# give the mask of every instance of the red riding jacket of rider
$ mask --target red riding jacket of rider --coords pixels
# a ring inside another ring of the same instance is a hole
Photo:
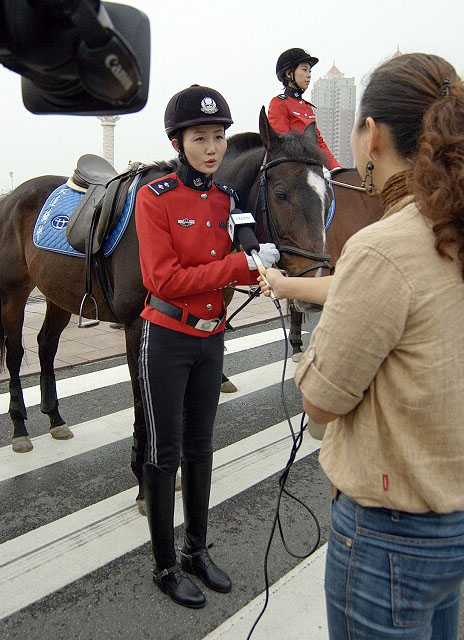
[[[209,190],[196,191],[183,184],[176,174],[172,173],[142,187],[137,194],[135,215],[142,275],[145,288],[155,296],[182,309],[182,319],[179,321],[151,307],[147,302],[141,316],[152,323],[195,336],[205,337],[205,332],[185,323],[189,313],[202,319],[209,320],[220,317],[224,310],[222,288],[236,283],[256,284],[257,270],[250,271],[244,252],[231,253],[231,240],[226,229],[234,191],[224,185],[213,182]],[[208,335],[224,330],[225,317],[218,327]]]
[[[274,130],[280,133],[286,133],[291,130],[296,130],[303,131],[310,124],[316,120],[313,108],[310,102],[304,100],[301,96],[297,97],[283,93],[273,98],[270,103],[268,113],[269,121]],[[315,129],[318,140],[318,145],[326,159],[325,163],[328,169],[332,170],[339,167],[339,163],[334,157],[327,146],[316,124]]]

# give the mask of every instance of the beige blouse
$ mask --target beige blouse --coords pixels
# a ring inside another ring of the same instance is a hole
[[[443,513],[464,509],[464,284],[458,263],[439,256],[434,247],[435,236],[419,212],[411,197],[407,197],[390,209],[380,221],[360,231],[348,241],[340,258],[323,313],[295,375],[296,384],[311,403],[328,412],[343,414],[340,418],[329,424],[323,441],[319,460],[328,477],[337,488],[364,506],[379,506],[412,512],[433,511]]]

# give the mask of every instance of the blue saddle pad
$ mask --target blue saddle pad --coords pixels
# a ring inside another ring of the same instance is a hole
[[[76,250],[68,243],[66,235],[66,228],[72,213],[85,194],[74,190],[66,185],[61,185],[52,192],[43,206],[35,225],[33,233],[33,241],[36,247],[50,251],[84,258],[85,254]],[[137,175],[128,192],[122,213],[114,228],[104,242],[103,251],[105,257],[109,256],[116,248],[126,229],[134,207],[136,188],[141,175]]]
[[[327,217],[325,224],[325,231],[327,231],[331,225],[332,222],[334,217],[336,204],[335,198],[335,194],[333,189],[333,185],[329,182],[330,190],[331,188],[333,198],[328,212]]]

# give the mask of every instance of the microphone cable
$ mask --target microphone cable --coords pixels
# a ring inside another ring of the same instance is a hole
[[[292,445],[289,457],[285,466],[279,476],[279,490],[270,533],[264,556],[265,600],[262,608],[247,636],[246,640],[250,639],[269,602],[269,586],[268,563],[270,550],[277,526],[284,547],[288,554],[295,558],[302,559],[309,557],[318,547],[321,535],[320,526],[316,516],[310,507],[285,488],[290,471],[303,441],[303,434],[307,427],[304,423],[305,413],[302,413],[299,431],[295,433],[291,420],[285,396],[284,384],[286,375],[288,355],[288,340],[285,322],[280,303],[274,294],[265,276],[266,270],[259,254],[261,247],[255,235],[253,226],[253,217],[249,220],[250,214],[245,213],[238,209],[230,211],[229,234],[232,239],[238,239],[245,253],[252,258],[263,280],[269,287],[271,299],[277,309],[284,334],[284,343],[285,349],[282,376],[280,384],[280,394],[286,420],[290,429],[292,440]],[[316,540],[309,551],[302,555],[293,552],[287,543],[280,515],[280,508],[283,494],[298,503],[309,513],[316,526]]]
[[[288,554],[293,557],[302,560],[312,555],[319,546],[321,535],[320,524],[313,510],[285,487],[294,461],[303,441],[303,436],[307,426],[305,422],[305,412],[302,413],[299,430],[296,434],[291,421],[284,388],[288,357],[288,338],[283,314],[278,300],[273,300],[278,311],[284,334],[284,361],[280,389],[281,400],[287,422],[289,426],[292,438],[292,446],[287,462],[278,479],[279,487],[278,495],[270,532],[265,552],[263,565],[265,584],[265,601],[245,640],[249,640],[268,606],[270,597],[269,586],[268,563],[271,545],[277,528],[283,545]],[[302,555],[292,551],[287,543],[280,515],[281,500],[284,495],[298,503],[309,513],[316,527],[316,540],[308,552]]]

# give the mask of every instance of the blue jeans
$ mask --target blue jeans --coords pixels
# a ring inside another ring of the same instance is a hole
[[[414,514],[381,508],[365,508],[342,493],[332,504],[332,523],[328,544],[325,581],[328,623],[330,640],[383,640],[387,639],[428,640],[457,640],[460,584],[464,576],[464,511],[447,514],[426,513]]]

